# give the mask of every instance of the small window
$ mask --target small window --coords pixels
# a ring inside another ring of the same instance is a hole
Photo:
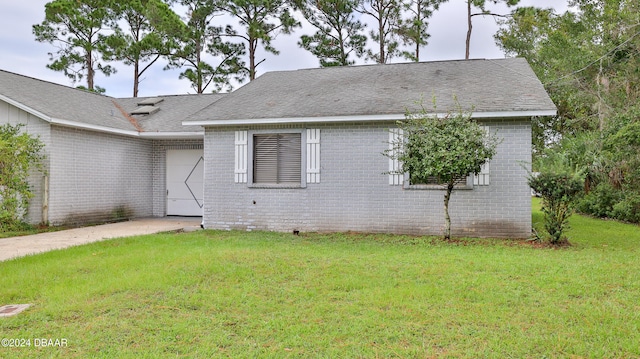
[[[256,134],[253,138],[253,183],[258,184],[293,184],[300,185],[301,181],[301,133],[281,133],[279,134]]]

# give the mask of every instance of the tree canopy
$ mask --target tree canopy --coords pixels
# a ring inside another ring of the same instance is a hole
[[[203,93],[212,83],[214,92],[231,89],[231,79],[233,78],[240,82],[245,78],[244,63],[241,58],[245,50],[244,45],[223,40],[221,26],[212,25],[213,20],[220,15],[220,3],[215,0],[178,0],[180,4],[187,9],[183,23],[176,27],[171,34],[178,45],[172,49],[168,56],[169,63],[166,68],[176,68],[183,69],[179,78],[185,78],[190,81],[194,90],[198,93]],[[205,54],[211,55],[205,59]]]
[[[256,78],[256,67],[265,60],[257,60],[257,55],[258,45],[261,43],[266,51],[277,55],[279,52],[272,44],[272,42],[279,32],[287,34],[300,25],[291,12],[291,4],[284,0],[227,0],[219,2],[218,7],[238,20],[242,31],[238,31],[230,25],[225,26],[225,35],[242,39],[248,50],[249,64],[248,71],[250,81]]]
[[[636,130],[640,117],[640,22],[640,4],[636,1],[610,0],[574,0],[571,11],[559,14],[550,9],[526,7],[516,9],[511,17],[503,22],[501,29],[496,35],[497,44],[509,55],[521,56],[527,59],[558,107],[558,116],[534,120],[534,146],[536,159],[542,161],[559,156],[565,157],[567,166],[584,172],[585,182],[582,197],[577,206],[578,210],[595,215],[640,222],[640,185],[637,180],[640,157],[635,149],[640,135]]]
[[[355,0],[305,0],[298,4],[305,19],[318,30],[312,35],[302,35],[299,45],[313,54],[318,58],[322,67],[335,66],[345,66],[355,64],[352,55],[360,59],[364,54],[367,37],[363,32],[364,26],[354,15],[359,2]]]
[[[420,184],[435,183],[445,189],[444,200],[445,224],[444,238],[449,239],[451,235],[451,222],[449,212],[449,200],[458,182],[463,181],[468,175],[480,173],[481,167],[495,155],[500,140],[494,135],[486,132],[475,120],[471,119],[471,114],[458,109],[441,117],[427,112],[423,106],[422,111],[415,113],[407,113],[406,120],[397,122],[401,134],[391,144],[392,149],[384,153],[389,157],[400,162],[400,168],[397,174],[408,173],[410,184]]]
[[[125,64],[133,67],[133,97],[137,97],[143,74],[164,55],[177,51],[178,43],[177,38],[173,36],[176,28],[180,26],[180,18],[171,9],[168,4],[160,0],[130,0],[118,2],[115,6],[116,16],[122,19],[121,23],[125,25],[124,30],[119,23],[114,29],[114,34],[107,38],[107,54],[110,59],[121,61]]]
[[[75,82],[86,79],[87,89],[91,91],[100,90],[94,83],[95,72],[98,71],[109,77],[116,69],[102,60],[107,47],[106,43],[107,35],[103,28],[117,28],[115,12],[116,2],[109,0],[55,0],[45,4],[45,18],[42,23],[33,25],[33,32],[37,41],[50,43],[58,49],[55,53],[49,53],[51,63],[47,67],[55,71],[60,71]]]

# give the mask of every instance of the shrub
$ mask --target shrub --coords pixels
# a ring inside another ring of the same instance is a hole
[[[609,182],[601,182],[593,189],[579,200],[576,206],[578,212],[602,218],[611,217],[614,205],[622,200],[622,191],[614,189]]]
[[[619,220],[636,223],[640,223],[640,195],[636,193],[629,193],[623,200],[618,203],[614,205],[611,213],[611,217]]]
[[[543,172],[535,176],[530,176],[528,182],[532,189],[542,196],[542,211],[544,215],[545,229],[549,234],[551,243],[558,244],[564,241],[563,232],[567,227],[569,217],[573,214],[575,200],[583,188],[583,181],[577,176],[564,173]]]
[[[28,182],[29,171],[34,168],[40,170],[44,157],[42,153],[44,145],[38,138],[21,131],[22,125],[15,126],[8,124],[0,126],[0,231],[11,231],[22,227],[23,218],[27,211],[29,200],[33,195]]]

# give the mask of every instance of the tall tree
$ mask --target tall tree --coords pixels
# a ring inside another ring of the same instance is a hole
[[[401,20],[401,0],[363,0],[358,8],[358,12],[371,17],[376,20],[376,28],[370,31],[370,36],[378,45],[377,51],[367,50],[367,58],[381,64],[387,63],[392,58],[400,54],[398,38],[398,30]]]
[[[430,36],[428,32],[428,20],[439,7],[439,5],[448,0],[408,0],[403,5],[408,16],[400,21],[399,26],[398,33],[404,45],[413,45],[412,51],[403,51],[402,55],[406,58],[412,61],[420,61],[420,49],[428,44],[428,40]]]
[[[487,2],[490,2],[494,4],[504,3],[508,6],[514,6],[518,4],[520,0],[467,0],[467,31],[466,40],[465,55],[465,59],[469,59],[470,53],[470,45],[473,25],[472,18],[476,16],[484,16],[503,17],[506,15],[502,14],[493,13],[486,8]],[[480,12],[473,12],[472,7],[480,8]]]
[[[504,22],[496,37],[499,45],[509,54],[526,57],[560,110],[557,118],[537,120],[545,131],[534,131],[534,143],[541,147],[545,158],[557,155],[568,159],[572,167],[578,168],[586,174],[584,193],[578,207],[581,211],[600,216],[607,216],[628,220],[638,220],[640,213],[640,191],[637,181],[640,165],[640,158],[624,151],[640,141],[637,123],[640,116],[640,55],[640,3],[636,1],[614,0],[576,0],[571,2],[572,9],[562,14],[535,8],[522,8],[515,11],[513,17]],[[548,130],[551,136],[541,136]]]
[[[256,61],[257,52],[259,43],[261,43],[266,51],[275,54],[279,54],[278,50],[272,46],[272,42],[280,32],[288,34],[295,28],[301,25],[292,15],[289,2],[285,0],[228,0],[218,4],[219,8],[237,19],[243,30],[242,32],[237,31],[230,25],[226,26],[225,31],[225,36],[236,37],[242,39],[248,48],[249,64],[248,70],[250,82],[256,78],[256,67],[266,59]]]
[[[566,135],[574,135],[583,131],[597,128],[598,106],[592,106],[598,103],[595,78],[599,68],[598,58],[603,54],[601,45],[595,45],[602,40],[594,37],[601,32],[592,27],[598,25],[592,21],[584,22],[577,13],[569,11],[561,15],[557,14],[551,9],[541,9],[530,7],[518,8],[507,20],[501,22],[502,26],[495,37],[499,46],[509,55],[525,57],[545,86],[558,109],[558,117],[538,119],[534,122],[534,149],[538,154],[549,142]]]
[[[213,83],[214,91],[218,91],[231,89],[231,78],[241,82],[245,77],[244,62],[240,59],[244,52],[244,45],[223,41],[221,36],[222,28],[210,25],[214,18],[220,15],[218,11],[220,5],[214,0],[179,0],[178,3],[187,9],[185,21],[171,33],[178,40],[178,49],[168,55],[169,63],[164,69],[177,68],[184,69],[179,77],[188,79],[197,93],[203,93]]]
[[[406,120],[397,122],[402,135],[397,137],[391,144],[392,150],[385,152],[385,155],[399,161],[401,168],[397,174],[408,173],[412,184],[429,184],[434,177],[445,191],[444,198],[445,229],[444,237],[449,240],[451,236],[451,221],[449,211],[449,205],[452,194],[461,178],[465,178],[472,173],[478,174],[481,170],[481,166],[495,155],[499,140],[495,135],[489,134],[472,119],[470,114],[459,109],[455,112],[450,112],[443,118],[428,112],[423,108],[420,112],[407,114]]]
[[[299,6],[303,15],[307,21],[318,30],[312,36],[302,35],[298,45],[318,57],[322,67],[352,65],[356,61],[349,59],[352,53],[357,59],[363,56],[367,38],[362,32],[364,25],[354,17],[354,13],[359,0],[304,0]]]
[[[177,43],[171,34],[179,25],[181,20],[171,9],[168,4],[161,0],[128,0],[117,2],[115,10],[118,16],[127,28],[123,29],[119,26],[115,29],[115,33],[108,37],[107,41],[110,58],[121,61],[128,65],[133,66],[133,97],[137,97],[142,75],[165,54],[169,53],[177,47]]]
[[[45,18],[43,22],[32,26],[36,41],[50,43],[58,48],[57,52],[49,54],[51,63],[46,66],[55,71],[61,71],[68,77],[75,82],[86,78],[86,88],[91,91],[104,91],[94,84],[96,71],[108,76],[116,72],[115,68],[101,61],[106,48],[105,42],[107,37],[104,28],[115,28],[116,20],[114,15],[112,0],[55,0],[45,4]]]

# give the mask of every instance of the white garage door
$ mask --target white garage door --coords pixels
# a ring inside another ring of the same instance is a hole
[[[167,215],[188,216],[202,216],[203,200],[203,184],[204,168],[203,149],[197,150],[167,150],[166,157],[167,191]]]

